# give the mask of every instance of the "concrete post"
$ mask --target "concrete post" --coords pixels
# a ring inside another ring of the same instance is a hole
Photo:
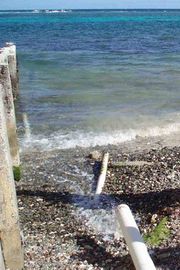
[[[10,75],[12,88],[13,95],[14,99],[16,99],[19,93],[19,83],[18,70],[17,63],[16,50],[16,46],[12,43],[6,43],[6,47],[5,50],[7,50],[8,63]]]
[[[12,162],[10,154],[9,144],[8,140],[4,106],[2,98],[2,89],[0,92],[0,237],[2,246],[2,250],[4,258],[6,268],[10,270],[21,270],[23,267],[23,250],[21,242],[20,230],[19,225],[19,219],[16,194],[14,180],[12,168]]]
[[[20,162],[19,153],[18,143],[16,129],[16,122],[14,104],[13,99],[12,88],[9,69],[7,56],[6,52],[7,51],[3,52],[0,58],[0,83],[2,86],[1,90],[4,103],[5,111],[8,136],[10,146],[10,150],[13,163],[13,166],[19,166]]]

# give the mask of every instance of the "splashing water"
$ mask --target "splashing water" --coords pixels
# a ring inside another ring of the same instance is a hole
[[[29,141],[30,143],[31,139],[31,131],[30,124],[28,118],[27,113],[23,113],[22,117],[23,115],[24,130],[25,130],[25,134],[24,138],[25,136],[25,141],[28,142]]]
[[[135,140],[137,136],[144,138],[149,137],[155,137],[169,135],[174,133],[178,133],[180,130],[180,123],[178,122],[173,123],[165,125],[161,127],[156,126],[154,127],[145,128],[137,130],[133,129],[125,131],[101,132],[102,133],[88,132],[83,132],[79,131],[71,132],[64,134],[60,131],[53,134],[49,137],[45,137],[40,135],[31,135],[29,126],[27,121],[26,125],[27,129],[24,137],[21,141],[21,146],[22,150],[30,149],[29,150],[34,148],[42,150],[63,149],[68,149],[78,147],[76,146],[83,147],[90,147],[107,145],[108,144],[117,145],[117,144],[133,140]]]

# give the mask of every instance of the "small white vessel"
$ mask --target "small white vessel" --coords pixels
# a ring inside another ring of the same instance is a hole
[[[41,12],[37,9],[36,9],[31,12],[33,13],[37,13]]]
[[[50,11],[50,13],[59,13],[61,11],[57,10],[54,10]]]
[[[72,10],[68,10],[62,9],[60,10],[45,10],[45,13],[63,13],[72,12]]]

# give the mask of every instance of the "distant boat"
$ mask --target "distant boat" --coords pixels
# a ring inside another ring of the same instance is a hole
[[[68,10],[64,10],[63,8],[60,12],[65,13],[70,11]]]
[[[72,10],[68,10],[62,9],[60,10],[45,10],[46,13],[63,13],[72,12]]]
[[[54,10],[50,11],[50,13],[59,13],[61,11],[57,10]]]
[[[36,9],[31,12],[33,13],[39,13],[40,11]]]

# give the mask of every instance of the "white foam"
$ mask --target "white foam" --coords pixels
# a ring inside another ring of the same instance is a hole
[[[114,236],[116,232],[116,228],[115,215],[114,210],[108,211],[104,209],[100,209],[92,210],[93,209],[83,210],[82,209],[78,211],[78,216],[79,216],[87,221],[86,222],[85,224],[89,227],[93,229],[96,234],[101,234],[107,236],[105,237],[112,235],[114,238]]]
[[[74,148],[78,146],[81,147],[93,147],[99,145],[99,146],[111,144],[114,145],[128,141],[133,140],[138,136],[143,137],[141,138],[168,135],[179,132],[180,130],[180,122],[174,122],[176,123],[167,124],[163,126],[159,126],[136,129],[123,130],[106,132],[97,133],[95,132],[91,132],[77,131],[66,134],[61,131],[55,133],[48,137],[45,137],[41,135],[33,135],[32,133],[30,137],[26,135],[21,141],[21,146],[22,150],[24,150],[36,148],[40,150],[61,149],[65,149]]]
[[[92,193],[88,196],[86,195],[84,199],[75,201],[74,202],[76,206],[76,209],[74,213],[78,218],[82,219],[86,226],[90,228],[94,231],[95,234],[99,234],[103,235],[104,240],[108,240],[113,239],[116,235],[118,230],[120,238],[122,236],[121,232],[122,231],[117,228],[115,212],[114,209],[115,203],[111,198],[99,197],[98,196],[98,200],[94,200],[94,197]]]
[[[31,141],[31,130],[30,125],[27,114],[25,113],[23,113],[23,120],[25,133],[25,137],[27,141]]]

